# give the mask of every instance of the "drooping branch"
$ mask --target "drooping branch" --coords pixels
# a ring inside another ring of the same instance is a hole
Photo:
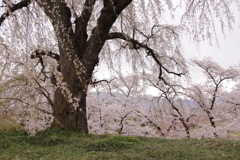
[[[36,65],[36,66],[40,63],[42,67],[41,71],[39,75],[39,77],[41,73],[46,77],[43,80],[44,82],[47,77],[47,79],[49,78],[46,74],[45,69],[45,65],[43,59],[42,55],[43,56],[45,56],[45,55],[50,57],[54,59],[58,62],[60,61],[60,56],[58,54],[54,53],[51,51],[45,51],[47,52],[40,50],[36,50],[31,54],[30,58],[32,59],[36,59],[37,57],[38,61]],[[60,67],[58,65],[58,71],[60,71]]]
[[[39,50],[35,50],[31,56],[30,55],[31,59],[33,59],[38,58],[42,56],[46,55],[52,58],[57,60],[58,62],[60,60],[60,56],[57,54],[50,51],[44,52],[46,51]]]
[[[5,0],[2,1],[6,4],[7,4],[7,12],[3,13],[1,17],[0,18],[0,26],[1,26],[5,19],[10,16],[10,14],[19,9],[24,8],[22,7],[27,7],[31,2],[33,0],[23,0],[16,4],[8,4],[11,2],[8,2]]]
[[[235,103],[230,101],[227,101],[225,102],[233,105],[238,106],[240,105],[240,103]]]
[[[107,83],[107,85],[112,82],[115,78],[111,79],[110,81],[108,81],[104,79],[105,80],[100,80],[98,82],[95,78],[95,80],[90,82],[90,84],[94,86],[95,87],[98,83],[105,82]]]
[[[18,98],[14,98],[6,97],[4,98],[0,97],[0,101],[2,99],[3,100],[7,100],[18,101],[18,103],[21,102],[19,103],[25,104],[27,108],[33,107],[27,102],[22,100],[23,99]],[[51,115],[52,113],[48,111],[38,107],[34,107],[34,109],[36,109],[46,114],[47,114]]]
[[[47,89],[42,86],[37,80],[37,79],[34,78],[34,80],[39,87],[40,88],[35,88],[37,92],[38,92],[44,96],[47,100],[51,107],[54,107],[54,104],[51,98],[50,94],[47,90]]]
[[[172,74],[180,77],[186,73],[178,73],[171,71],[165,67],[162,63],[157,57],[158,56],[152,48],[151,48],[147,45],[138,41],[139,40],[136,40],[125,34],[120,32],[113,32],[109,34],[108,39],[121,39],[131,43],[136,47],[133,49],[139,49],[141,48],[146,50],[147,55],[152,57],[154,61],[158,64],[160,69],[159,70],[159,74],[158,78],[161,80],[163,80],[167,85],[167,83],[163,77],[162,76],[162,69],[168,73],[168,74]]]

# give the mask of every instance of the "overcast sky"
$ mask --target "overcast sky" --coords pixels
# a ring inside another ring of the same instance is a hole
[[[237,65],[240,61],[240,28],[235,27],[237,28],[236,29],[233,33],[227,33],[225,39],[221,33],[218,34],[218,46],[215,42],[212,47],[206,42],[201,43],[198,49],[197,48],[193,43],[189,43],[188,41],[183,41],[183,48],[184,52],[183,55],[188,59],[194,58],[201,59],[204,57],[210,57],[216,62],[225,68],[232,65]],[[202,80],[203,76],[202,78],[201,70],[196,67],[192,68],[191,67],[190,70],[193,79],[197,81]]]

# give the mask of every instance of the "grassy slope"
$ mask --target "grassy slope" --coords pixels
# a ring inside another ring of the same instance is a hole
[[[115,159],[144,159],[148,160],[155,159],[225,159],[240,159],[240,141],[217,139],[181,139],[177,140],[157,138],[135,137],[130,137],[106,135],[86,135],[75,132],[68,132],[53,130],[47,130],[39,133],[35,137],[30,137],[25,133],[21,132],[7,133],[0,133],[0,160],[11,159],[47,159],[51,160],[56,159],[60,160],[73,159],[87,160],[94,159],[100,160]]]

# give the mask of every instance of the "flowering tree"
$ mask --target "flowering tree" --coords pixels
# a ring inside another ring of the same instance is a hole
[[[154,108],[152,96],[147,96],[145,92],[146,86],[141,84],[142,80],[134,75],[123,76],[120,71],[116,71],[116,76],[110,83],[107,81],[102,81],[102,83],[98,83],[96,87],[92,89],[97,89],[97,92],[89,92],[88,97],[87,96],[89,131],[93,133],[99,134],[106,133],[123,135],[154,136],[165,136],[162,129],[159,124],[159,116]]]
[[[197,102],[198,106],[203,109],[203,110],[207,115],[210,123],[213,128],[215,129],[214,134],[215,137],[218,137],[218,134],[216,132],[216,126],[214,118],[214,114],[213,111],[218,104],[219,107],[219,104],[225,102],[221,99],[223,99],[223,95],[222,93],[224,90],[223,82],[232,80],[233,81],[238,79],[240,75],[240,70],[236,67],[230,67],[226,69],[223,68],[216,63],[216,62],[212,61],[210,57],[207,57],[202,60],[193,60],[193,63],[202,69],[207,78],[208,79],[204,82],[200,84],[194,84],[188,91],[188,96],[190,97]]]
[[[164,81],[160,81],[155,79],[151,77],[151,74],[145,74],[144,77],[147,81],[148,82],[148,86],[154,87],[158,92],[158,102],[157,100],[158,107],[161,112],[161,117],[166,120],[162,121],[165,127],[169,137],[190,137],[190,124],[189,119],[193,116],[192,109],[188,104],[187,101],[186,97],[183,92],[185,91],[185,89],[183,83],[182,83],[180,78],[171,78],[169,79],[167,85]]]
[[[225,131],[229,132],[234,131],[238,131],[239,129],[239,125],[238,125],[240,121],[239,112],[240,114],[240,102],[239,98],[240,94],[239,89],[239,84],[237,84],[230,92],[228,91],[223,92],[222,97],[222,99],[223,103],[220,103],[218,107],[219,109],[218,109],[220,113],[223,118],[228,120],[228,123],[226,124]]]
[[[165,76],[171,74],[175,76],[180,76],[186,74],[186,67],[184,59],[181,54],[179,36],[180,32],[186,33],[197,42],[201,40],[209,40],[213,37],[214,23],[213,25],[214,16],[218,18],[223,28],[225,26],[231,29],[234,18],[228,6],[236,1],[229,1],[227,5],[224,0],[217,3],[213,0],[194,1],[184,0],[177,3],[167,0],[163,1],[157,0],[143,1],[145,0],[105,0],[101,1],[91,0],[82,0],[78,1],[72,0],[1,0],[0,32],[1,34],[0,40],[2,53],[2,62],[6,63],[7,56],[11,59],[18,59],[18,57],[25,57],[22,62],[23,68],[19,71],[38,86],[38,93],[44,96],[51,106],[55,120],[52,127],[62,127],[69,130],[78,128],[82,132],[88,133],[86,110],[86,97],[89,85],[98,83],[93,78],[94,69],[99,64],[99,59],[107,61],[110,66],[115,67],[116,59],[113,57],[126,58],[132,65],[133,72],[147,72],[147,66],[157,72],[153,75],[161,80],[166,84],[170,84]],[[180,26],[169,25],[166,19],[174,17],[176,11],[182,14],[180,18]],[[55,86],[51,86],[54,92],[54,97],[48,89],[44,89],[42,83],[38,83],[41,78],[46,83],[50,83],[50,76]],[[37,60],[38,68],[30,62],[29,58]],[[33,70],[37,70],[39,74],[34,75],[30,79]],[[30,99],[32,104],[35,100]]]

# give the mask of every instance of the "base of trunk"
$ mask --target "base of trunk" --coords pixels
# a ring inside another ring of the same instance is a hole
[[[60,89],[57,89],[55,93],[55,98],[54,96],[55,102],[53,109],[53,112],[54,120],[51,126],[51,128],[55,128],[54,129],[58,128],[66,130],[79,130],[80,132],[88,134],[88,129],[86,113],[86,95],[84,95],[79,103],[79,107],[76,110],[67,103],[63,95],[61,94]]]

